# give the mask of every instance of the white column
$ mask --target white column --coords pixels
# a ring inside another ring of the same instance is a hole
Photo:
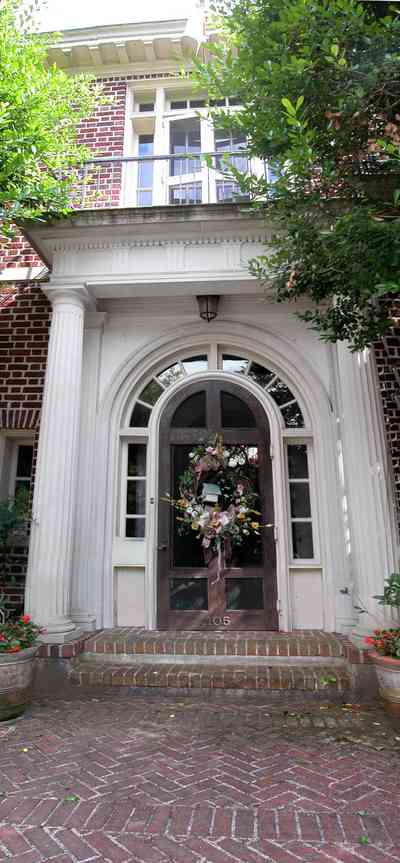
[[[75,526],[72,583],[71,616],[75,624],[86,631],[94,628],[102,610],[99,568],[93,565],[96,540],[94,533],[94,514],[98,486],[95,463],[96,450],[97,416],[99,389],[99,372],[101,357],[101,344],[106,315],[98,312],[86,314],[85,321],[83,355],[82,400],[80,423],[80,440],[78,464],[77,497],[75,517]]]
[[[352,566],[354,585],[354,605],[363,609],[353,634],[353,640],[362,645],[364,635],[376,627],[391,622],[392,614],[379,606],[373,596],[382,593],[385,579],[396,567],[396,531],[394,513],[392,481],[374,355],[370,349],[356,354],[350,352],[344,344],[338,347],[338,365],[342,399],[343,417],[344,460],[349,494]]]
[[[47,291],[53,307],[42,412],[33,507],[33,514],[26,591],[26,609],[35,621],[46,628],[45,641],[63,641],[74,636],[75,625],[70,618],[70,598],[74,537],[73,532],[75,509],[79,421],[81,394],[83,329],[84,320],[85,289],[55,288]]]

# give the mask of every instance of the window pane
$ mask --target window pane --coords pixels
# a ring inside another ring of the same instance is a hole
[[[17,477],[30,477],[32,472],[33,446],[29,445],[19,445],[18,448],[17,471]]]
[[[202,190],[201,183],[196,183],[182,184],[178,186],[170,187],[170,204],[182,205],[189,204],[196,204],[202,202]]]
[[[187,578],[185,579],[170,579],[170,609],[178,611],[181,610],[208,610],[208,580],[205,578],[193,579]]]
[[[145,518],[132,518],[130,519],[126,519],[126,537],[131,538],[144,538],[145,534]]]
[[[149,404],[154,405],[162,393],[163,391],[161,385],[155,380],[153,380],[148,383],[139,396],[140,400]]]
[[[139,152],[138,150],[140,156],[153,155],[153,144],[154,140],[153,135],[140,135],[139,138]]]
[[[182,364],[185,370],[188,375],[208,370],[208,360],[207,355],[200,355],[198,356],[194,356],[183,360]]]
[[[290,496],[291,514],[292,518],[307,518],[311,516],[310,499],[309,485],[308,482],[292,482],[290,485]]]
[[[176,363],[161,372],[158,377],[164,387],[167,387],[179,380],[183,377],[183,372],[182,368],[179,363]]]
[[[128,476],[143,477],[146,475],[146,445],[142,444],[128,444]]]
[[[222,361],[222,365],[223,371],[238,373],[244,373],[246,370],[249,362],[247,358],[242,358],[227,354],[223,354]]]
[[[297,559],[312,559],[314,555],[313,547],[312,526],[310,522],[292,522],[293,557]]]
[[[272,371],[256,363],[252,362],[250,368],[249,373],[249,377],[252,379],[262,387],[266,388],[276,374]]]
[[[303,444],[292,444],[288,446],[288,465],[289,477],[292,479],[304,479],[308,478],[308,468],[307,445]]]
[[[151,409],[139,403],[137,403],[132,413],[130,424],[131,427],[147,427],[150,418]]]
[[[270,386],[268,392],[274,400],[278,406],[282,405],[294,399],[293,393],[290,390],[285,383],[278,379]]]
[[[144,207],[153,205],[152,204],[152,190],[139,190],[138,193],[138,206]]]
[[[153,181],[153,162],[147,161],[139,164],[138,177],[138,184],[140,188],[151,188]]]
[[[247,404],[238,397],[226,392],[221,392],[221,406],[222,428],[255,428],[256,424],[255,419]]]
[[[227,610],[254,610],[263,609],[264,605],[263,596],[263,578],[226,578],[225,584],[226,586],[226,594]]]
[[[171,110],[176,110],[185,109],[187,106],[187,101],[185,100],[172,100],[170,104]]]
[[[170,153],[175,154],[183,153],[186,154],[195,154],[201,152],[200,126],[200,121],[193,119],[185,119],[174,122],[170,124]],[[172,176],[190,173],[200,170],[200,159],[183,158],[185,159],[173,159],[170,163],[170,172]]]
[[[282,408],[281,412],[287,427],[297,427],[301,428],[304,427],[304,419],[300,408],[297,402],[293,402],[293,403]]]
[[[139,112],[152,112],[154,109],[154,102],[149,102],[147,103],[140,103],[139,106]]]
[[[146,494],[146,484],[145,480],[139,479],[137,480],[128,480],[127,485],[127,504],[126,511],[128,515],[141,514],[145,514]]]
[[[217,202],[230,201],[234,201],[240,198],[240,200],[245,201],[250,200],[249,194],[241,192],[240,186],[236,183],[222,180],[217,180],[216,182]],[[238,170],[245,170],[239,167],[238,167]],[[237,160],[231,160],[232,162]]]
[[[206,428],[206,393],[203,391],[190,396],[181,403],[176,410],[170,425],[175,428]]]

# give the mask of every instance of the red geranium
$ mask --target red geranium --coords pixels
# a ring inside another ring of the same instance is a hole
[[[24,615],[15,621],[7,621],[0,625],[0,653],[16,653],[34,646],[37,641],[38,636],[41,630],[39,626],[35,625],[32,621],[29,615]]]
[[[373,647],[380,654],[384,656],[389,656],[400,659],[400,628],[396,629],[375,629],[373,635],[365,637],[365,643]]]

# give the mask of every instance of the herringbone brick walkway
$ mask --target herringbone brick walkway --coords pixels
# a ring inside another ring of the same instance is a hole
[[[14,863],[82,863],[93,860],[114,863],[296,863],[395,863],[400,860],[400,729],[388,722],[378,709],[316,705],[302,707],[206,701],[198,698],[176,699],[159,696],[96,692],[96,696],[80,693],[72,700],[37,700],[30,714],[13,725],[0,726],[0,861],[13,859]]]

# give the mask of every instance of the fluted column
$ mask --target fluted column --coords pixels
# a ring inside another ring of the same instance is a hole
[[[32,618],[46,629],[45,641],[62,641],[74,636],[75,625],[70,618],[70,602],[75,504],[78,454],[78,437],[81,394],[83,334],[85,299],[84,289],[54,288],[48,292],[53,308],[40,431],[26,591],[26,610]]]
[[[396,532],[394,514],[392,480],[383,420],[374,355],[372,351],[366,350],[357,354],[351,353],[346,346],[338,345],[338,359],[343,411],[344,458],[349,496],[352,565],[354,590],[353,595],[354,606],[361,609],[358,622],[352,634],[353,640],[361,646],[365,635],[377,626],[390,623],[392,618],[391,612],[379,606],[373,596],[383,592],[385,578],[396,568]]]

